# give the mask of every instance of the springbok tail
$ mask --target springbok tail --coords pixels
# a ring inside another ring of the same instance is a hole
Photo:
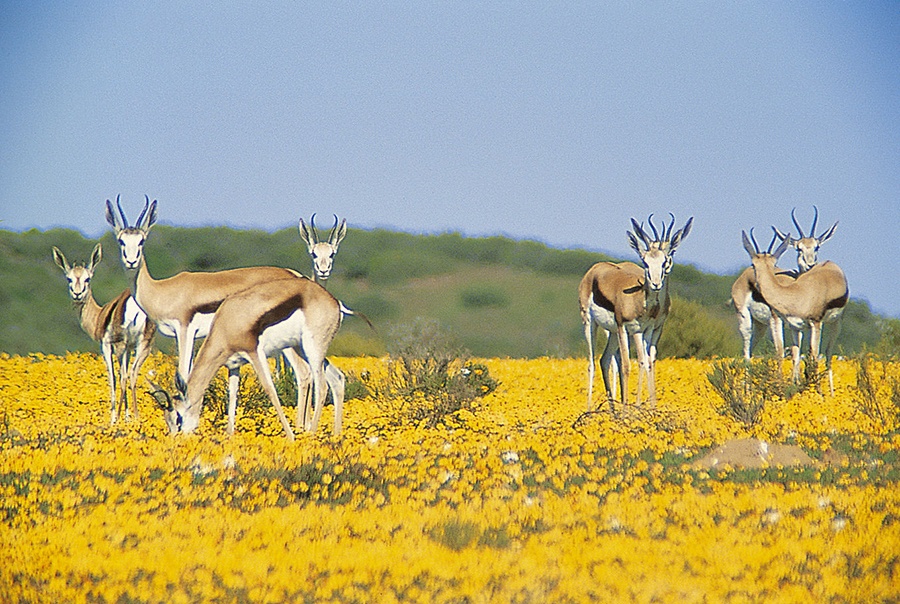
[[[362,313],[357,311],[354,311],[343,304],[343,302],[339,301],[339,305],[340,311],[343,316],[356,316],[362,318],[373,331],[377,333],[377,331],[372,323],[368,317]]]

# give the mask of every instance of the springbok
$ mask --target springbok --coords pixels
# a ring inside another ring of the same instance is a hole
[[[313,213],[309,226],[300,218],[299,223],[300,236],[307,245],[309,254],[313,262],[314,275],[317,282],[324,283],[330,277],[333,267],[333,262],[338,250],[338,246],[346,234],[346,218],[339,222],[337,215],[334,215],[335,222],[326,241],[320,243],[314,221],[316,216]]]
[[[141,367],[149,354],[156,326],[140,308],[128,290],[123,291],[118,297],[101,307],[92,296],[91,281],[95,268],[102,259],[102,245],[97,242],[87,265],[70,265],[65,256],[56,246],[52,248],[55,262],[65,273],[68,283],[68,291],[79,313],[81,327],[93,340],[99,342],[107,370],[110,393],[110,422],[114,425],[123,409],[127,417],[133,416],[135,420],[139,419],[136,394],[136,382]],[[128,409],[126,390],[126,379],[131,392],[132,408]],[[118,397],[115,364],[119,365],[118,384]]]
[[[792,281],[787,283],[777,278],[776,262],[790,244],[790,238],[784,238],[775,250],[771,250],[777,238],[777,233],[766,251],[761,253],[751,230],[749,239],[742,230],[743,246],[749,255],[760,292],[770,307],[786,321],[792,332],[792,348],[793,380],[798,383],[800,374],[800,333],[807,327],[810,331],[810,359],[818,359],[823,324],[834,324],[825,345],[826,368],[828,373],[830,392],[834,394],[831,349],[840,331],[842,315],[849,298],[849,291],[846,277],[838,265],[830,261],[815,265]]]
[[[788,239],[797,252],[797,261],[799,272],[804,273],[817,264],[818,260],[817,254],[820,246],[833,236],[838,225],[837,221],[829,228],[816,237],[815,232],[818,216],[817,206],[813,206],[814,210],[814,218],[808,235],[804,234],[795,216],[795,208],[792,209],[791,215],[792,221],[800,236],[799,239],[792,238],[789,233],[785,234],[774,227],[772,228],[781,240]]]
[[[106,200],[106,220],[114,229],[119,243],[122,263],[131,279],[134,298],[148,317],[156,323],[161,334],[175,338],[179,361],[177,370],[184,376],[190,375],[195,339],[208,335],[214,313],[226,297],[256,284],[290,278],[305,278],[295,271],[276,267],[257,267],[239,268],[215,272],[182,272],[165,279],[154,279],[149,273],[143,251],[146,239],[157,218],[157,201],[145,197],[145,206],[134,226],[128,226],[127,219],[117,196],[118,213],[114,212],[111,200]]]
[[[743,354],[745,359],[750,360],[755,343],[763,336],[767,325],[775,345],[776,358],[784,359],[783,321],[765,302],[757,287],[752,267],[747,267],[737,278],[732,287],[732,303],[738,316],[739,329],[743,342]],[[773,230],[781,240],[788,239],[798,253],[797,262],[798,272],[784,270],[777,273],[779,281],[786,284],[798,275],[804,273],[817,264],[819,247],[834,235],[838,222],[818,236],[814,235],[819,213],[814,205],[815,214],[809,236],[805,236],[795,217],[795,208],[792,209],[791,218],[800,235],[800,239],[795,239],[773,226]]]
[[[250,363],[274,407],[288,439],[294,441],[294,434],[280,404],[267,359],[290,347],[294,351],[288,357],[298,378],[298,395],[300,377],[305,371],[303,365],[290,360],[302,358],[308,366],[315,404],[312,421],[305,420],[306,408],[298,399],[297,416],[298,430],[301,423],[310,431],[315,432],[321,415],[325,396],[324,385],[328,379],[325,367],[327,349],[338,330],[344,314],[341,303],[319,285],[308,279],[287,278],[258,284],[226,298],[215,313],[210,330],[198,353],[193,370],[186,382],[179,372],[176,376],[176,395],[164,405],[165,420],[171,432],[193,432],[198,426],[205,391],[217,370],[224,364],[229,370],[229,434],[234,430],[234,399],[231,395],[233,378],[241,365]],[[335,435],[340,433],[343,396],[343,379],[339,384],[329,382],[335,401]]]
[[[612,412],[614,396],[610,370],[614,354],[619,370],[619,379],[622,405],[626,406],[630,362],[628,336],[632,336],[639,364],[636,402],[641,403],[642,372],[647,372],[650,403],[656,402],[655,381],[655,365],[658,342],[670,308],[667,277],[673,267],[673,256],[677,248],[690,231],[692,224],[692,216],[683,228],[673,233],[674,215],[668,227],[662,224],[662,233],[658,233],[652,222],[652,214],[648,221],[654,237],[650,238],[640,225],[632,218],[633,231],[626,232],[630,245],[640,257],[643,267],[631,262],[612,263],[600,262],[590,268],[581,281],[579,288],[579,302],[585,337],[588,344],[588,411],[591,407],[595,366],[593,346],[596,324],[607,332],[607,343],[600,360],[601,372]]]

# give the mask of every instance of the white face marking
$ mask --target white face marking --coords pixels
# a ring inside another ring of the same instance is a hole
[[[641,255],[644,266],[645,277],[652,291],[658,291],[662,289],[666,277],[671,270],[672,263],[669,255],[653,246],[652,248]]]
[[[92,272],[86,268],[81,266],[74,266],[66,272],[66,276],[68,283],[69,293],[73,300],[80,302],[88,297],[90,290],[90,283],[92,276]]]
[[[330,243],[317,243],[310,247],[309,253],[313,261],[316,276],[323,281],[328,279],[332,271],[334,258],[337,252],[337,248]]]
[[[146,237],[144,233],[136,229],[126,229],[119,233],[118,239],[123,266],[128,270],[135,270],[139,268],[143,259],[143,248]]]
[[[793,241],[793,245],[798,253],[797,262],[801,272],[806,272],[817,264],[817,255],[819,247],[819,243],[816,238],[808,237]]]

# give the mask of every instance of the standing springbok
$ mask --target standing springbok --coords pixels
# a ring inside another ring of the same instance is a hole
[[[250,363],[272,403],[288,439],[294,441],[294,434],[282,409],[273,381],[267,358],[290,348],[308,364],[315,404],[312,422],[305,422],[305,406],[298,402],[297,415],[298,430],[301,423],[313,433],[317,428],[325,399],[326,357],[327,350],[339,328],[343,315],[341,303],[319,285],[308,279],[289,278],[258,284],[232,295],[222,302],[214,316],[209,334],[199,350],[192,373],[186,383],[181,374],[176,374],[176,396],[164,408],[166,422],[172,432],[193,432],[198,426],[205,391],[217,370],[223,365],[228,367],[230,376],[234,376],[241,365]],[[335,435],[340,432],[343,395],[343,381],[340,396],[335,396]],[[234,398],[229,398],[229,432],[234,431]],[[298,378],[304,370],[302,365],[291,363]],[[330,384],[336,395],[336,384]]]
[[[744,358],[750,360],[755,343],[763,336],[767,325],[775,345],[776,357],[780,359],[784,358],[783,322],[777,313],[773,313],[758,290],[752,267],[747,267],[737,278],[732,287],[732,303],[738,316],[739,330],[742,337]],[[834,235],[838,222],[818,236],[814,235],[819,213],[814,205],[815,214],[809,236],[805,236],[795,216],[795,208],[792,209],[791,218],[800,235],[799,239],[793,239],[789,233],[784,233],[773,226],[773,230],[781,240],[787,239],[797,251],[798,272],[784,270],[777,273],[777,279],[786,285],[798,275],[804,273],[817,264],[819,247]]]
[[[774,227],[772,228],[781,240],[788,239],[790,245],[796,248],[799,273],[805,273],[818,263],[818,251],[821,245],[831,238],[834,234],[838,225],[837,221],[829,228],[816,237],[815,232],[818,216],[817,206],[813,206],[814,210],[814,218],[808,235],[804,234],[795,216],[795,208],[792,209],[791,215],[792,221],[800,236],[799,239],[793,239],[789,233],[785,234]]]
[[[338,246],[346,234],[346,218],[339,222],[337,215],[334,215],[335,222],[326,241],[320,243],[314,221],[315,215],[313,213],[309,226],[300,218],[299,223],[300,236],[307,245],[309,254],[313,262],[314,273],[316,281],[323,284],[330,277],[333,267],[333,262],[338,250]]]
[[[101,307],[92,296],[91,281],[95,268],[102,260],[102,248],[99,242],[94,248],[88,265],[70,265],[62,252],[56,247],[52,247],[54,260],[66,275],[69,293],[78,311],[82,328],[93,340],[99,342],[107,371],[110,394],[110,422],[114,425],[123,409],[127,417],[133,416],[135,420],[139,419],[136,394],[136,381],[141,367],[149,354],[156,326],[139,307],[128,290],[123,291],[118,297]],[[126,379],[131,392],[132,408],[128,409],[126,390]],[[119,367],[117,395],[116,363]]]
[[[289,269],[274,267],[257,267],[239,268],[215,272],[182,272],[165,279],[154,279],[148,271],[143,251],[146,239],[157,218],[157,201],[146,199],[144,208],[134,226],[128,226],[128,222],[117,196],[118,214],[114,210],[110,200],[106,201],[106,220],[114,229],[119,243],[122,263],[131,279],[134,297],[147,316],[157,324],[160,334],[175,338],[179,357],[178,370],[182,376],[190,376],[194,341],[208,334],[214,313],[226,297],[256,284],[288,278],[304,278],[298,273]]]
[[[589,347],[588,388],[588,410],[591,408],[595,366],[593,347],[595,324],[607,331],[607,343],[600,360],[601,372],[612,412],[614,396],[610,370],[614,355],[618,368],[622,406],[627,405],[627,393],[630,362],[628,336],[632,336],[639,366],[636,402],[641,403],[642,373],[647,372],[650,403],[656,402],[655,381],[655,365],[658,342],[670,308],[667,277],[673,267],[673,256],[678,246],[689,233],[692,225],[692,216],[683,228],[673,233],[674,215],[669,226],[662,225],[662,234],[658,233],[652,222],[652,214],[648,221],[654,237],[650,238],[640,225],[632,218],[633,231],[627,231],[629,243],[642,260],[643,268],[631,262],[612,263],[608,262],[597,263],[588,270],[579,285],[579,302],[585,337]]]
[[[798,383],[800,374],[800,335],[802,329],[810,328],[810,359],[818,359],[823,325],[833,323],[834,327],[826,340],[825,353],[830,392],[834,393],[831,352],[834,341],[840,332],[842,315],[849,298],[849,291],[846,277],[838,265],[830,261],[815,265],[791,282],[785,283],[777,278],[776,262],[790,244],[790,238],[784,238],[774,251],[770,251],[777,238],[776,234],[765,253],[760,251],[751,229],[749,238],[742,230],[742,243],[750,258],[759,289],[769,306],[785,320],[792,332],[792,348],[793,380]]]

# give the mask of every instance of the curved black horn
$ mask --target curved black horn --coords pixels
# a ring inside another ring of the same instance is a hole
[[[333,241],[333,239],[336,233],[338,228],[339,222],[338,216],[334,213],[334,224],[329,234],[329,242]]]
[[[143,222],[144,217],[149,207],[150,203],[149,196],[145,194],[145,205],[134,226],[139,227]]]
[[[666,231],[664,237],[665,241],[671,241],[671,237],[673,228],[675,223],[675,218],[674,214],[670,212],[669,215],[671,218],[671,222]]]
[[[754,231],[753,233],[754,229],[752,226],[749,234],[754,248],[758,255],[759,251],[759,246],[756,240],[755,241]]]
[[[795,217],[795,209],[797,208],[793,208],[791,214],[791,216],[793,223],[797,229],[799,234],[799,238],[805,238],[805,236],[802,229],[798,223]]]
[[[310,228],[313,244],[318,243],[318,239],[317,232],[315,225],[315,217],[316,213],[314,212],[311,217],[310,222]]]
[[[767,254],[771,254],[776,242],[777,241],[781,241],[778,236],[778,232],[774,232],[773,235],[772,239],[768,247],[766,252]]]
[[[648,250],[651,242],[647,233],[643,229],[641,224],[640,226],[632,216],[631,220],[634,233],[639,237],[644,244]]]
[[[123,228],[127,228],[129,225],[120,201],[120,194],[117,194],[116,202],[119,213],[122,220]]]
[[[810,231],[809,236],[815,238],[815,232],[817,223],[818,213],[817,207],[814,204],[814,217]]]
[[[658,241],[660,240],[659,235],[652,221],[653,214],[651,213],[648,218],[648,222],[649,226],[653,233],[654,237],[654,241]]]

